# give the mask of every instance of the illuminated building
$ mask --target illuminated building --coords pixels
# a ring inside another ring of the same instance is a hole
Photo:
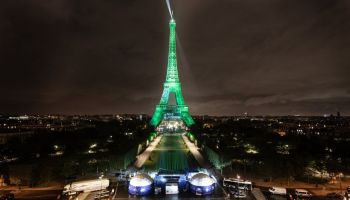
[[[165,82],[163,86],[164,87],[160,102],[156,107],[155,111],[151,120],[151,125],[156,126],[160,124],[163,119],[170,119],[168,118],[180,119],[187,125],[185,126],[190,126],[194,124],[194,121],[190,115],[188,106],[185,103],[184,98],[182,94],[181,84],[179,78],[177,65],[176,48],[176,32],[175,30],[176,26],[176,22],[172,17],[169,23],[170,34],[169,43],[168,61],[166,78]],[[169,97],[171,94],[175,94],[176,105],[169,105]]]

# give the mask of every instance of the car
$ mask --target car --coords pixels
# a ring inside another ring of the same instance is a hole
[[[345,193],[345,197],[348,199],[350,199],[350,186],[348,186]]]
[[[344,197],[340,194],[335,192],[330,192],[332,193],[329,193],[325,196],[329,199],[337,199],[342,200],[343,198]]]
[[[310,197],[313,195],[311,193],[304,189],[295,189],[295,195],[298,197]]]
[[[14,199],[14,194],[10,193],[6,194],[0,194],[0,200],[14,200],[15,198]]]
[[[286,195],[287,193],[287,192],[286,188],[280,187],[271,187],[270,189],[269,187],[269,191],[271,194],[282,195]]]
[[[230,195],[234,197],[235,198],[246,198],[247,196],[246,192],[244,190],[240,190],[235,188],[231,188],[229,191]]]

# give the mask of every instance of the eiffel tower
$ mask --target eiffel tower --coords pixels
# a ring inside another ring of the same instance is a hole
[[[176,23],[172,16],[169,25],[170,33],[169,44],[168,61],[166,79],[163,86],[163,92],[161,97],[160,102],[156,107],[152,118],[150,123],[154,126],[158,126],[165,116],[176,116],[180,117],[187,127],[188,127],[194,124],[194,122],[189,112],[189,108],[185,103],[184,98],[182,94],[181,84],[179,78],[177,65],[176,46],[176,33],[175,29],[176,27]],[[175,106],[169,105],[169,97],[172,92],[175,96],[176,104]]]

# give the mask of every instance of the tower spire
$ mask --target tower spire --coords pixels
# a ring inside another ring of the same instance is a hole
[[[179,82],[178,71],[177,65],[176,46],[176,23],[172,15],[169,24],[170,35],[169,38],[169,43],[168,62],[167,69],[166,82]]]

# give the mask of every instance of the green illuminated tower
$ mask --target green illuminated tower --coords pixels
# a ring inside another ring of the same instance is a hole
[[[158,126],[166,114],[171,114],[179,116],[185,122],[186,126],[190,126],[194,124],[194,122],[189,112],[189,108],[185,103],[182,93],[181,85],[178,74],[177,62],[176,51],[176,30],[175,32],[176,25],[176,21],[172,18],[169,23],[170,35],[169,42],[169,46],[168,61],[166,79],[163,87],[164,87],[160,102],[156,107],[155,111],[151,120],[151,125]],[[172,106],[168,105],[169,97],[170,93],[174,93],[176,102],[176,106]]]

